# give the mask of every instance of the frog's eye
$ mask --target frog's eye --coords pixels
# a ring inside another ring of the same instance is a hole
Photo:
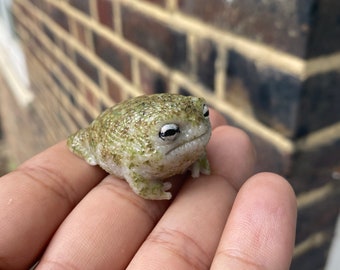
[[[159,137],[163,140],[167,141],[171,141],[175,140],[177,136],[180,132],[179,126],[176,124],[170,123],[172,124],[166,124],[163,126],[161,128],[159,132]]]
[[[205,103],[203,106],[203,116],[206,118],[210,117],[209,116],[209,109],[207,105]]]

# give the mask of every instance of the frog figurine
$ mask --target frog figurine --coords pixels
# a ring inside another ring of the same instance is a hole
[[[84,159],[91,165],[98,165],[107,172],[127,181],[134,192],[145,199],[158,200],[167,200],[171,199],[170,189],[172,184],[163,180],[177,174],[181,174],[190,168],[192,177],[198,177],[200,173],[210,174],[210,168],[205,149],[211,135],[211,127],[209,117],[209,110],[203,98],[164,93],[163,94],[143,95],[121,102],[108,109],[101,114],[87,127],[76,132],[68,138],[67,145],[72,152]]]

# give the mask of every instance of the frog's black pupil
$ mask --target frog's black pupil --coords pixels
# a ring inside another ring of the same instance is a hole
[[[159,136],[162,140],[171,141],[175,140],[177,137],[177,133],[180,133],[180,129],[178,125],[173,123],[168,123],[170,124],[164,124],[166,125],[162,126],[159,132]]]
[[[169,136],[172,136],[179,132],[179,128],[175,129],[170,129],[166,131],[161,135],[165,137]]]
[[[204,117],[208,117],[209,115],[209,110],[207,106],[207,105],[204,104],[203,107],[203,115]]]

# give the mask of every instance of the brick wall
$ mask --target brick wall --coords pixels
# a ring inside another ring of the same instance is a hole
[[[298,196],[299,211],[296,248],[292,269],[323,269],[339,209],[340,137],[340,48],[340,2],[336,0],[319,1],[315,0],[266,1],[244,0],[74,0],[15,0],[12,10],[18,35],[26,53],[32,88],[35,94],[35,101],[28,107],[18,110],[27,120],[7,126],[7,130],[17,130],[10,145],[19,161],[57,141],[66,137],[69,133],[86,124],[105,108],[124,99],[145,93],[164,92],[190,94],[205,97],[209,104],[222,112],[231,124],[237,125],[249,133],[258,149],[259,159],[257,170],[270,170],[288,177]],[[20,155],[15,149],[26,149],[28,141],[31,149]]]

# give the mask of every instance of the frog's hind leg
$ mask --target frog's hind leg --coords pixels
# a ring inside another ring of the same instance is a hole
[[[67,144],[70,150],[78,156],[86,160],[86,162],[93,166],[98,164],[96,158],[92,152],[91,147],[89,141],[89,134],[87,130],[88,129],[82,129],[67,138]]]
[[[164,182],[156,180],[152,180],[146,179],[140,175],[134,172],[131,172],[126,178],[127,181],[135,193],[142,197],[146,199],[155,200],[170,200],[171,198],[171,193],[167,192],[171,187],[171,183],[169,182]]]

